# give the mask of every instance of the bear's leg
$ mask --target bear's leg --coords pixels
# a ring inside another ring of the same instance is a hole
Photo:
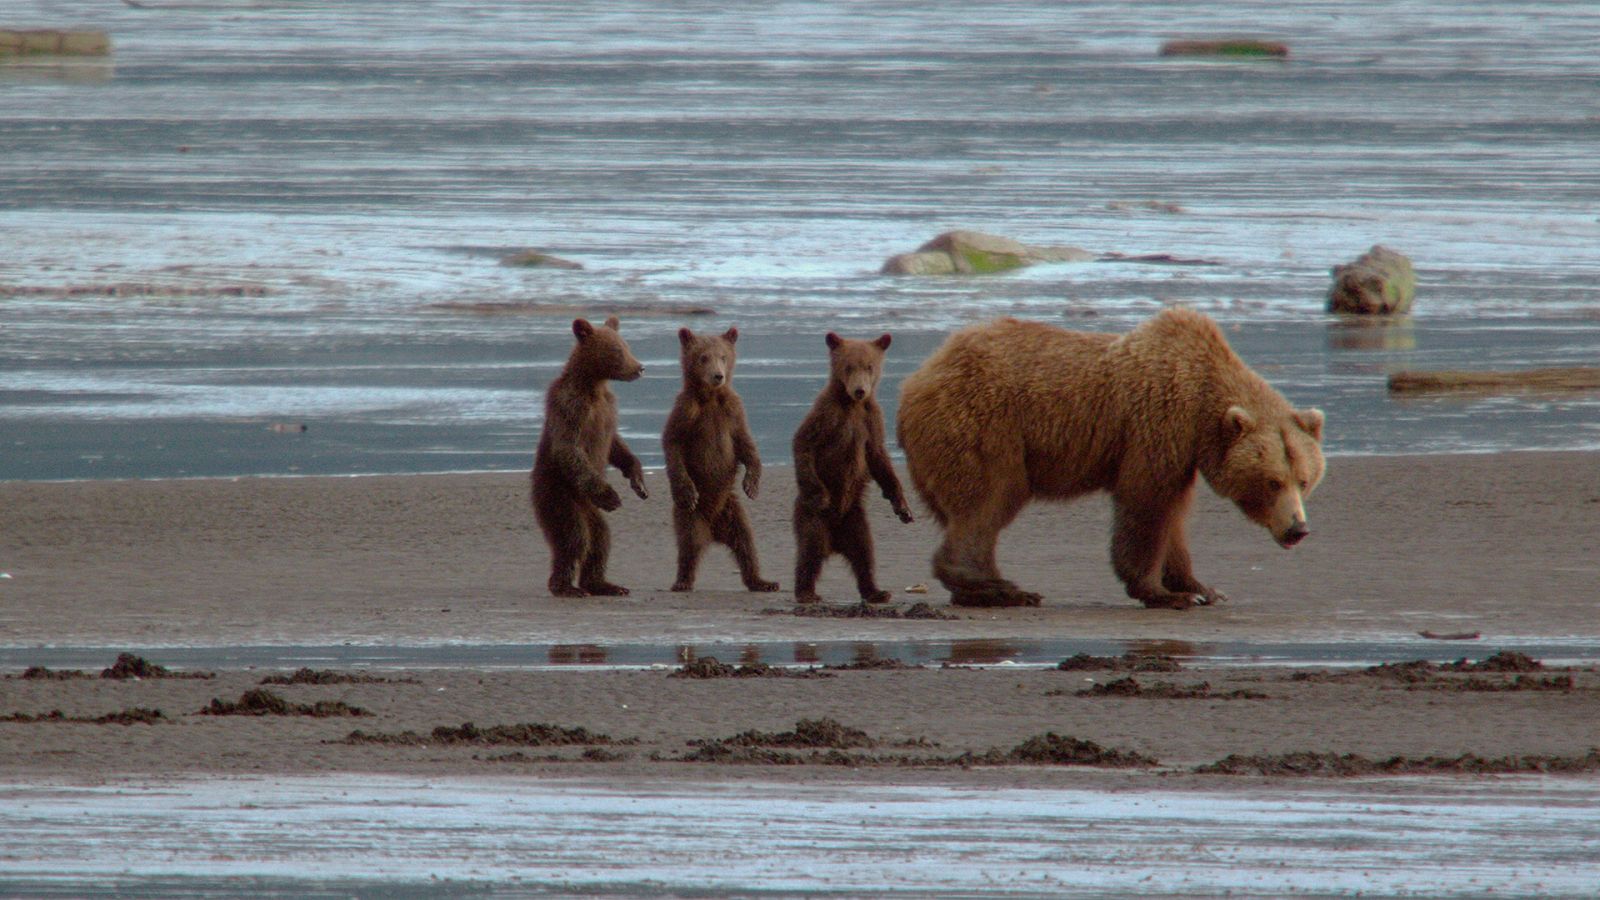
[[[1192,482],[1170,514],[1165,547],[1165,555],[1162,566],[1162,586],[1175,593],[1195,595],[1195,602],[1205,605],[1227,601],[1227,597],[1223,593],[1200,582],[1194,575],[1188,545],[1186,523],[1195,492],[1195,482]]]
[[[796,540],[795,599],[797,603],[816,603],[822,601],[815,589],[817,578],[830,551],[828,526],[819,516],[797,508],[794,517],[794,527]]]
[[[674,506],[673,518],[678,550],[677,577],[670,589],[677,592],[692,591],[700,557],[711,536],[711,530],[698,509],[686,509]]]
[[[988,493],[982,506],[963,515],[951,519],[946,528],[944,541],[933,557],[933,573],[951,592],[951,605],[976,607],[1040,606],[1043,596],[1022,589],[999,574],[996,558],[996,548],[1000,531],[1010,523],[1025,504],[1027,497],[996,490]]]
[[[875,564],[873,539],[863,506],[859,502],[832,526],[831,543],[847,560],[857,581],[858,592],[864,603],[887,603],[891,598],[891,593],[878,587],[875,580]]]
[[[548,498],[535,495],[534,514],[552,552],[551,574],[547,583],[550,594],[559,597],[587,597],[587,592],[573,585],[575,571],[587,548],[587,533],[583,516],[573,503],[561,503],[561,498]]]
[[[610,546],[610,530],[604,516],[597,508],[586,509],[584,519],[588,536],[588,544],[581,563],[579,574],[579,587],[591,594],[605,596],[623,596],[629,593],[628,589],[605,580]]]
[[[1190,593],[1174,592],[1163,585],[1162,580],[1169,530],[1171,526],[1171,504],[1142,501],[1136,504],[1116,499],[1114,505],[1115,509],[1111,553],[1114,572],[1123,581],[1128,597],[1141,601],[1148,608],[1188,609],[1195,604],[1195,596]]]
[[[735,556],[742,580],[747,590],[758,592],[773,592],[779,590],[778,583],[762,579],[760,575],[758,555],[750,523],[738,499],[730,496],[713,525],[712,537],[728,546]]]

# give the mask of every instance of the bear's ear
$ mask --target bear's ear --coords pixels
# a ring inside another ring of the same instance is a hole
[[[1325,419],[1323,412],[1319,409],[1313,408],[1295,411],[1293,418],[1306,433],[1315,440],[1320,441],[1322,437],[1322,432]]]
[[[825,337],[825,342],[830,350],[837,349],[843,343],[843,339],[835,333],[829,332]]]
[[[1224,414],[1224,429],[1229,439],[1236,438],[1254,428],[1256,419],[1243,407],[1235,405],[1230,407]]]
[[[678,330],[678,335],[681,345],[687,346],[693,341],[695,336],[691,330],[687,327],[683,327]]]
[[[724,340],[731,344],[737,341],[739,334],[737,327],[730,327],[722,336]]]
[[[579,342],[593,334],[595,328],[587,320],[581,318],[573,320],[572,329]]]
[[[877,346],[882,350],[887,350],[891,343],[892,339],[891,334],[885,333],[873,342]]]
[[[604,325],[611,330],[615,331],[619,331],[620,321],[617,316],[611,316],[605,320]]]

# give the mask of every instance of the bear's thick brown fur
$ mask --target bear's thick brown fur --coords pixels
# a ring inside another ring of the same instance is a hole
[[[1114,507],[1111,561],[1129,596],[1151,607],[1185,608],[1226,598],[1194,577],[1184,527],[1199,475],[1287,548],[1308,534],[1303,503],[1325,471],[1320,445],[1324,417],[1317,409],[1296,410],[1234,353],[1212,319],[1192,311],[1170,308],[1123,335],[1073,332],[1045,324],[1004,319],[958,331],[903,383],[897,430],[914,486],[946,533],[932,566],[958,606],[1039,605],[1041,598],[1001,577],[995,560],[998,535],[1032,498],[1067,499],[1097,490],[1110,491]]]
[[[760,578],[758,556],[749,520],[732,488],[740,465],[745,467],[742,489],[751,500],[757,498],[762,464],[748,425],[742,401],[731,385],[736,356],[737,328],[731,328],[720,336],[696,336],[688,327],[679,330],[683,386],[668,417],[662,437],[668,479],[674,503],[673,520],[678,549],[677,575],[672,591],[692,590],[700,557],[709,541],[724,543],[733,552],[745,587],[752,591],[777,591],[780,585]]]
[[[604,469],[607,463],[620,469],[639,498],[647,498],[641,464],[617,433],[617,400],[606,382],[613,380],[631,381],[639,378],[644,369],[620,335],[617,317],[611,317],[598,329],[582,318],[572,322],[577,342],[562,372],[547,388],[544,425],[531,474],[531,497],[535,516],[552,551],[552,571],[547,585],[555,596],[627,595],[627,589],[604,580],[610,547],[610,532],[602,512],[617,509],[622,500],[605,479]]]
[[[793,457],[798,490],[793,517],[797,546],[795,597],[800,604],[820,601],[814,587],[825,560],[834,552],[844,555],[851,567],[864,602],[887,602],[892,595],[876,586],[873,542],[862,500],[868,478],[875,480],[903,523],[914,521],[886,448],[882,412],[874,396],[891,336],[886,333],[874,341],[846,340],[831,332],[825,336],[830,353],[830,378],[793,437]]]

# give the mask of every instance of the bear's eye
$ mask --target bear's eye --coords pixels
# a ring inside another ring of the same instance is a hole
[[[710,359],[709,355],[703,355],[700,360],[701,364],[709,363]]]
[[[1271,492],[1280,492],[1284,487],[1283,482],[1275,478],[1273,479],[1269,479],[1268,483],[1268,487]]]

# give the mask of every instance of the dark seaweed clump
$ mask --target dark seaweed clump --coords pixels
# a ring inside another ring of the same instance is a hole
[[[20,723],[64,722],[94,724],[154,724],[166,718],[159,709],[135,707],[94,717],[68,717],[61,710],[57,709],[45,714],[30,714],[17,712],[0,718],[0,722]]]
[[[340,701],[319,701],[313,704],[295,704],[270,691],[262,689],[256,689],[243,693],[237,702],[227,702],[215,697],[208,706],[197,713],[201,715],[226,716],[230,715],[251,716],[273,715],[278,716],[340,717],[361,717],[372,715],[361,708],[350,706]]]
[[[352,744],[437,745],[478,745],[559,746],[632,744],[634,740],[614,740],[608,735],[591,732],[583,728],[569,728],[541,723],[524,723],[480,728],[469,722],[458,727],[438,726],[427,736],[411,731],[395,733],[369,733],[358,730],[352,732],[340,742]]]
[[[1124,697],[1154,699],[1204,699],[1223,700],[1246,699],[1268,699],[1268,694],[1242,689],[1225,692],[1214,691],[1208,681],[1185,685],[1164,682],[1146,685],[1129,676],[1101,684],[1096,684],[1075,693],[1080,697]]]
[[[1157,761],[1135,752],[1104,748],[1094,742],[1050,733],[1034,736],[1006,751],[996,747],[984,752],[942,756],[929,755],[853,753],[849,750],[881,748],[886,746],[863,731],[826,719],[798,721],[792,732],[771,733],[747,731],[729,738],[691,741],[692,751],[671,758],[654,754],[653,759],[684,762],[774,765],[815,765],[857,767],[969,767],[1015,765],[1077,765],[1125,768],[1157,766]],[[934,746],[923,738],[889,745],[898,748],[924,748]]]
[[[1173,657],[1157,654],[1141,654],[1131,651],[1120,657],[1103,657],[1082,653],[1077,654],[1060,662],[1056,668],[1065,671],[1161,672],[1175,672],[1183,670],[1181,664]]]
[[[354,683],[397,683],[416,684],[420,683],[417,679],[411,678],[393,679],[361,673],[343,673],[330,670],[314,670],[307,667],[303,667],[288,675],[273,675],[265,677],[258,683],[262,685],[320,685]]]
[[[675,678],[707,679],[720,678],[825,678],[834,676],[813,668],[795,669],[773,666],[759,662],[736,666],[722,663],[714,657],[707,656],[698,658],[669,673],[668,677]]]
[[[1202,774],[1337,777],[1354,777],[1378,775],[1458,774],[1582,773],[1600,770],[1600,748],[1594,748],[1584,756],[1568,757],[1537,755],[1513,755],[1488,759],[1471,753],[1455,757],[1432,756],[1417,758],[1398,756],[1376,760],[1357,754],[1305,751],[1274,755],[1231,755],[1214,763],[1199,766],[1193,771]]]
[[[131,653],[121,653],[112,666],[102,670],[100,677],[107,679],[136,679],[170,678],[210,679],[215,677],[214,673],[200,672],[175,673],[162,666],[151,663],[143,658]]]

